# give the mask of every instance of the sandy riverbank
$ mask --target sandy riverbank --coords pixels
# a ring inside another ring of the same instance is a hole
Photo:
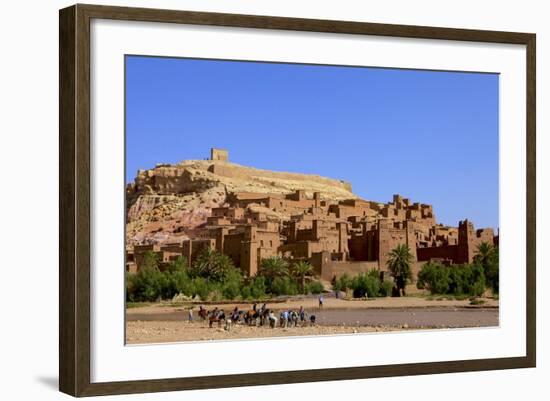
[[[181,322],[169,321],[165,322],[153,321],[128,321],[127,326],[127,344],[159,343],[172,342],[218,340],[253,338],[278,337],[322,335],[347,334],[399,330],[394,327],[364,327],[326,326],[314,326],[282,328],[278,327],[273,329],[266,327],[251,327],[243,325],[233,325],[229,331],[216,327],[210,328],[204,322]]]

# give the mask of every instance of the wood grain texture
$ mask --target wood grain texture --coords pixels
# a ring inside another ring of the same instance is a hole
[[[75,180],[75,136],[76,132],[74,111],[76,99],[75,82],[75,37],[73,33],[75,29],[75,7],[60,11],[59,28],[59,60],[59,124],[60,128],[59,143],[60,164],[59,169],[59,316],[59,387],[61,391],[71,394],[75,393],[75,376],[76,334],[73,328],[76,322],[75,305],[76,294],[75,281],[75,206],[74,202]]]
[[[59,142],[60,156],[60,234],[59,353],[60,362],[59,375],[60,391],[75,396],[83,396],[228,387],[368,378],[470,371],[534,367],[536,362],[536,313],[535,298],[536,270],[535,266],[536,228],[535,146],[536,142],[535,35],[527,33],[505,32],[322,20],[148,9],[87,5],[76,5],[60,11],[60,99],[59,108],[60,138]],[[447,40],[521,44],[527,48],[527,250],[526,270],[527,280],[527,340],[525,357],[359,367],[261,373],[100,383],[90,383],[90,106],[90,18],[268,29]]]

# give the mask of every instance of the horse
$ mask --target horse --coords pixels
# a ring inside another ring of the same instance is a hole
[[[231,314],[230,317],[230,321],[235,324],[239,322],[242,316],[243,312],[238,310],[238,308],[235,308]]]
[[[269,315],[269,309],[266,308],[264,303],[264,305],[260,310],[259,316],[260,320],[260,326],[264,326],[267,323]]]
[[[201,306],[200,305],[198,314],[202,319],[203,321],[207,319],[208,315],[208,311],[203,307]]]
[[[226,320],[225,314],[223,310],[218,310],[216,307],[209,315],[209,327],[213,327],[213,323],[216,322],[218,323],[218,327],[221,327],[222,321]]]
[[[244,319],[245,323],[251,326],[257,324],[257,320],[259,316],[259,314],[257,311],[253,310],[250,310],[244,314]]]

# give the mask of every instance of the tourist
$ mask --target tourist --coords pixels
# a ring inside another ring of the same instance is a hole
[[[287,326],[288,318],[289,315],[287,310],[281,312],[281,327],[285,328]]]
[[[323,306],[324,299],[323,295],[320,295],[319,298],[319,308],[322,308]]]
[[[215,307],[213,311],[211,312],[209,320],[209,326],[210,328],[213,327],[213,323],[214,321],[218,321],[218,316],[219,312],[218,311],[218,307]]]
[[[260,319],[260,326],[264,326],[265,325],[268,312],[266,303],[263,303],[262,308],[261,306],[259,315]]]
[[[200,305],[198,315],[203,319],[201,320],[206,320],[208,313],[206,309],[203,305]]]
[[[231,321],[234,323],[238,322],[239,318],[239,312],[238,307],[235,307],[231,315]]]
[[[268,317],[270,326],[272,329],[276,327],[277,323],[277,318],[271,309],[268,314]]]
[[[313,326],[315,326],[316,321],[316,317],[315,315],[311,315],[310,318],[310,324]]]
[[[193,313],[193,306],[191,306],[188,311],[188,319],[189,323],[193,322],[194,318]]]

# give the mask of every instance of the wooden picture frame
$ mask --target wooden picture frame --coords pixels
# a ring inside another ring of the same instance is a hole
[[[536,276],[535,257],[536,243],[535,122],[536,118],[535,97],[535,55],[536,39],[535,34],[354,22],[164,10],[87,5],[79,4],[60,10],[59,20],[60,36],[59,114],[60,134],[59,251],[60,259],[59,276],[59,385],[60,391],[75,396],[87,396],[275,384],[370,378],[411,375],[534,367],[536,363]],[[463,41],[525,45],[526,49],[527,93],[526,144],[527,148],[526,237],[526,356],[519,357],[414,363],[391,365],[304,370],[130,381],[92,383],[90,377],[91,350],[90,317],[90,118],[90,20],[101,19],[282,30]]]

